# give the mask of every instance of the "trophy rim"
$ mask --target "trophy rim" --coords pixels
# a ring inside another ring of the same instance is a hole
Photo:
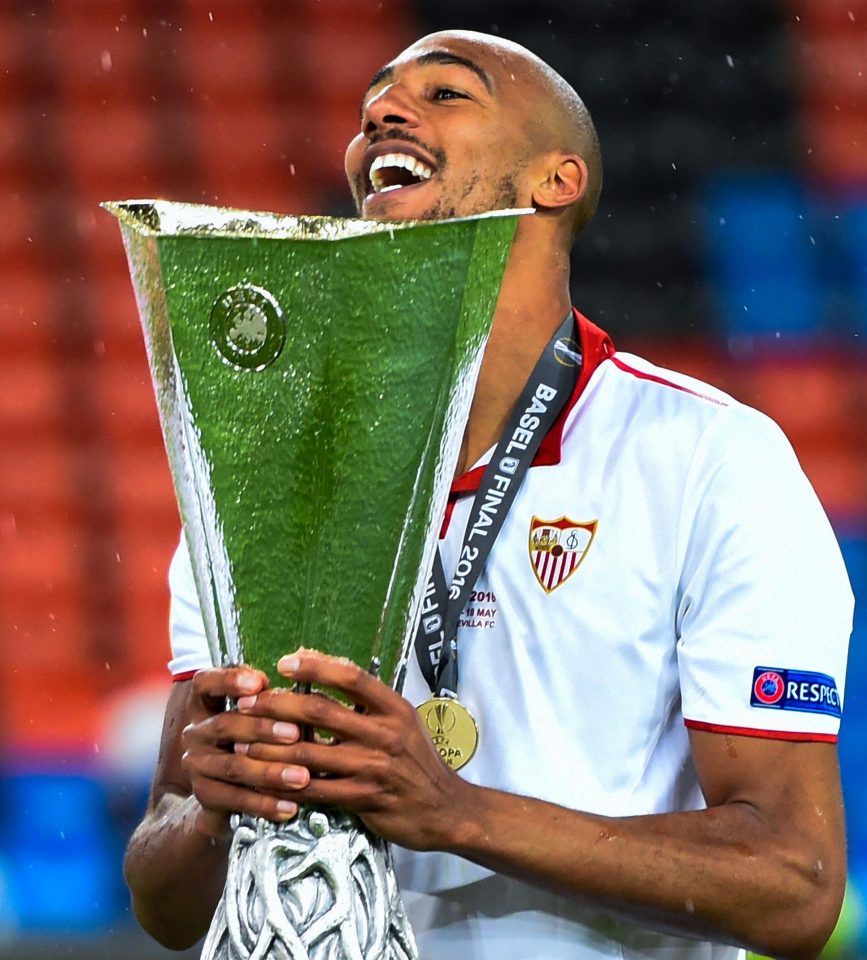
[[[142,235],[151,237],[186,236],[221,238],[304,239],[324,241],[368,236],[423,226],[439,226],[496,218],[528,216],[535,213],[534,208],[509,208],[442,220],[404,220],[396,221],[300,214],[287,214],[152,198],[102,201],[100,206],[124,224]]]

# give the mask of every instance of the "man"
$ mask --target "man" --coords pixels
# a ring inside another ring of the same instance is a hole
[[[322,696],[267,689],[264,676],[247,668],[210,670],[187,559],[182,548],[173,567],[173,685],[150,808],[128,847],[127,872],[137,915],[158,940],[178,948],[192,943],[206,930],[224,883],[231,811],[289,820],[302,802],[332,803],[356,812],[371,830],[392,841],[422,958],[583,958],[596,957],[735,958],[744,946],[777,956],[814,957],[829,936],[839,911],[846,874],[841,800],[835,746],[852,602],[833,534],[786,441],[773,423],[712,388],[615,351],[604,333],[576,314],[583,366],[567,405],[542,442],[475,588],[479,599],[458,632],[461,666],[458,693],[480,721],[479,752],[459,775],[442,762],[414,706],[431,696],[429,684],[413,659],[403,697],[353,665],[303,649],[279,662],[288,684],[310,682],[343,691],[361,712]],[[485,454],[497,443],[535,363],[569,312],[569,247],[595,209],[602,177],[594,128],[578,96],[547,66],[517,44],[477,34],[450,31],[423,38],[379,72],[363,99],[360,133],[347,149],[346,168],[361,216],[388,219],[461,216],[503,207],[535,207],[518,227],[468,423],[441,551],[447,577],[455,570]],[[335,743],[298,742],[303,724],[333,731]],[[238,698],[238,711],[223,712],[225,697]]]

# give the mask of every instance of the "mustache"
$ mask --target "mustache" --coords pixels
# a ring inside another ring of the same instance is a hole
[[[385,140],[397,140],[413,144],[426,152],[435,159],[439,169],[446,165],[446,154],[442,149],[433,147],[400,127],[394,127],[386,129],[370,138],[370,145],[374,145]]]

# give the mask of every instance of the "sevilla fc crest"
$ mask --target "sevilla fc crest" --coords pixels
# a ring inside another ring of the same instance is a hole
[[[581,563],[594,538],[598,521],[576,522],[564,516],[556,520],[544,520],[533,517],[530,528],[529,545],[530,558],[536,576],[543,589],[549,593],[566,581]]]

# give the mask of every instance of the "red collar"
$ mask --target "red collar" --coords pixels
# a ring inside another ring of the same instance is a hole
[[[614,354],[614,345],[609,335],[584,317],[573,306],[583,357],[583,364],[581,374],[572,394],[543,440],[532,462],[531,466],[555,465],[560,463],[563,430],[567,418],[600,363]],[[450,506],[458,495],[477,491],[486,465],[482,464],[454,479],[450,492]]]

